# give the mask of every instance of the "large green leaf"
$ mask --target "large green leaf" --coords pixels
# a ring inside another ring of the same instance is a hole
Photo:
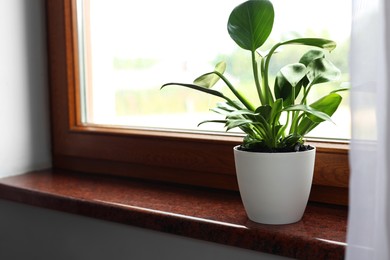
[[[290,64],[286,66],[283,67],[280,71],[281,73],[288,82],[294,87],[297,85],[306,74],[306,66],[300,63],[296,63],[294,64]]]
[[[263,45],[271,33],[274,21],[274,11],[272,3],[268,0],[250,0],[241,4],[234,8],[229,17],[227,26],[228,32],[232,39],[242,48],[254,52],[258,48]]]
[[[299,63],[301,63],[305,65],[306,66],[308,66],[313,60],[321,58],[325,58],[325,55],[323,51],[319,49],[313,49],[311,50],[310,50],[303,55],[299,61]]]
[[[196,85],[201,86],[206,88],[210,88],[214,86],[219,80],[220,78],[218,74],[214,73],[215,72],[220,72],[218,73],[222,74],[225,72],[226,68],[226,63],[222,61],[223,62],[220,62],[215,66],[214,72],[213,72],[207,73],[202,75],[196,79],[195,79],[193,83]]]
[[[316,84],[328,82],[337,80],[340,78],[341,74],[340,70],[332,63],[328,60],[324,58],[320,58],[314,60],[307,66],[308,70],[307,76],[311,84]]]
[[[306,66],[308,66],[313,60],[321,58],[325,58],[325,54],[324,54],[323,50],[319,49],[314,49],[310,50],[303,55],[299,61],[299,63],[301,63],[305,65]],[[301,83],[303,87],[307,87],[309,85],[310,81],[306,75],[302,80]]]
[[[330,51],[331,51],[336,48],[336,44],[334,41],[326,39],[320,38],[298,38],[296,39],[295,39],[283,42],[279,44],[279,46],[284,45],[290,45],[292,44],[297,45],[301,45],[312,46],[324,49]]]
[[[334,113],[338,108],[342,100],[342,98],[339,94],[335,93],[331,93],[321,98],[309,106],[328,115],[329,117],[333,115]],[[312,130],[322,122],[324,121],[324,120],[314,116],[310,115],[304,117],[299,124],[298,129],[298,133],[302,134],[300,135],[305,135]]]
[[[285,106],[291,105],[299,93],[301,84],[299,84],[306,75],[306,66],[300,63],[295,64],[291,64],[284,67],[277,73],[275,80],[274,89],[275,96],[278,100],[278,98],[282,98]]]
[[[342,98],[339,94],[335,93],[331,93],[310,104],[310,107],[318,111],[320,111],[328,115],[328,116],[332,116],[333,114],[337,109],[342,100]],[[309,116],[312,121],[317,122],[319,123],[325,121],[317,117]]]

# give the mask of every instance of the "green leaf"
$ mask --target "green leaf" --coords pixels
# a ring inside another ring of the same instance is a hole
[[[335,81],[339,79],[341,74],[340,70],[332,63],[328,60],[324,58],[320,58],[312,61],[308,66],[308,71],[307,76],[312,85],[315,84],[323,83],[333,81]]]
[[[327,95],[326,95],[310,105],[310,107],[311,107],[328,115],[329,117],[333,115],[334,113],[338,108],[342,100],[342,98],[339,94],[335,93],[331,93]],[[301,135],[305,135],[315,128],[317,126],[322,122],[324,121],[324,120],[314,116],[309,115],[309,116],[303,118],[300,123],[298,127],[298,131]]]
[[[291,105],[300,92],[301,86],[300,82],[306,75],[306,66],[300,63],[295,64],[291,64],[284,67],[277,73],[275,80],[274,89],[275,96],[278,100],[278,98],[282,98],[285,106]]]
[[[302,45],[311,46],[321,48],[330,51],[334,50],[336,48],[336,44],[334,41],[326,39],[320,38],[299,38],[297,39],[290,40],[279,44],[280,46],[283,45],[292,45],[290,44]]]
[[[210,88],[221,78],[231,91],[245,107],[251,110],[255,110],[252,104],[246,98],[246,97],[241,94],[229,81],[223,74],[226,68],[226,66],[225,62],[221,62],[216,65],[216,66],[214,71],[204,74],[196,79],[195,79],[194,83],[198,86],[200,86],[206,88]],[[228,100],[226,97],[225,95],[225,99]]]
[[[268,0],[250,0],[241,4],[234,8],[229,17],[227,26],[228,32],[232,39],[242,48],[254,52],[258,48],[263,45],[269,36],[272,30],[274,21],[274,9],[272,3]]]
[[[227,116],[233,111],[228,111],[228,110],[217,107],[215,108],[210,109],[210,111],[226,116]]]
[[[227,115],[230,117],[235,117],[243,115],[257,116],[260,115],[252,111],[246,109],[243,109],[239,110],[233,111]]]
[[[335,93],[331,93],[310,104],[310,107],[318,111],[320,111],[328,115],[328,116],[332,116],[339,106],[342,100],[342,98],[339,94]],[[319,123],[325,121],[317,117],[309,116],[312,121],[317,122]]]
[[[208,94],[216,96],[222,98],[226,100],[231,104],[235,104],[234,102],[220,92],[215,90],[200,86],[192,84],[180,83],[167,83],[161,86],[163,87],[159,88],[162,89],[168,86],[181,86],[204,92]]]
[[[307,113],[325,121],[325,120],[328,121],[333,122],[329,116],[325,113],[317,110],[312,107],[307,105],[300,104],[298,105],[293,105],[285,108],[281,111],[301,111]]]
[[[294,134],[291,134],[282,139],[281,144],[283,146],[288,147],[295,146],[297,144],[301,144],[303,143],[302,136],[298,134],[292,133]]]
[[[234,117],[232,116],[240,117],[246,113],[246,115],[251,115],[255,113],[251,111],[246,109],[239,103],[232,101],[237,104],[234,106],[228,103],[230,102],[218,102],[216,107],[210,110],[219,114],[223,115],[227,117]],[[236,112],[238,113],[237,114],[233,114],[231,113]],[[238,111],[247,111],[245,112],[237,112]]]
[[[321,50],[314,50],[314,49],[307,52],[303,55],[299,61],[299,63],[301,63],[305,65],[306,66],[308,66],[313,60],[321,58],[324,58],[325,56],[324,52]],[[310,81],[307,77],[307,74],[302,80],[301,82],[303,87],[307,87],[309,85]]]
[[[294,64],[290,64],[286,66],[283,67],[280,71],[284,78],[294,87],[297,85],[306,74],[306,66],[300,63],[296,63]]]
[[[278,140],[283,135],[285,127],[284,129],[284,125],[278,124],[279,125],[275,125],[273,131],[273,135],[274,139]]]
[[[196,85],[201,86],[206,88],[210,88],[214,86],[219,80],[220,79],[219,75],[214,72],[220,72],[218,73],[222,74],[225,72],[226,68],[226,63],[222,61],[217,64],[213,72],[207,73],[202,75],[196,79],[195,79],[193,83]]]
[[[272,106],[271,114],[270,116],[270,120],[271,124],[274,124],[278,119],[280,115],[283,110],[283,99],[277,99]]]
[[[196,126],[200,127],[199,126],[206,123],[221,123],[226,124],[227,122],[227,120],[206,120],[201,122]]]
[[[271,117],[271,115],[272,107],[270,105],[265,105],[258,107],[255,112],[259,114],[261,116],[262,116],[268,123]]]
[[[302,135],[303,136],[305,135],[315,128],[320,123],[317,123],[313,122],[310,118],[306,117],[303,117],[298,126],[298,128],[297,133]]]
[[[243,125],[251,124],[255,123],[251,120],[247,119],[228,119],[226,125],[226,130],[228,131],[234,128],[239,127]]]
[[[303,55],[299,61],[299,63],[301,63],[305,65],[306,66],[308,66],[313,60],[321,58],[325,58],[325,55],[323,51],[321,50],[314,50],[314,49],[307,52]]]
[[[341,88],[331,91],[331,93],[334,93],[346,91],[350,90],[350,87],[343,87],[345,88]]]
[[[245,109],[245,108],[241,103],[234,101],[232,102],[235,104],[231,104],[227,102],[219,102],[217,103],[217,107],[226,111],[230,111],[230,112],[234,111],[238,109]]]
[[[252,111],[245,109],[243,109],[231,111],[224,109],[220,108],[216,107],[218,108],[209,109],[212,111],[226,116],[227,117],[235,118],[239,117],[243,115],[256,116],[260,115]]]

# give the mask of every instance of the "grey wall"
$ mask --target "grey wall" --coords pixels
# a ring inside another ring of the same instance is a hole
[[[281,258],[255,252],[161,233],[63,213],[0,200],[0,259],[4,260],[35,259],[39,260],[52,259],[95,259],[225,259],[283,259]],[[0,0],[0,33],[1,37],[0,45],[0,177],[18,174],[37,169],[49,167],[51,162],[48,111],[44,8],[44,0]]]
[[[148,230],[98,220],[79,216],[52,211],[0,200],[0,259],[16,260],[20,259],[37,260],[72,260],[76,259],[85,260],[99,260],[108,259],[112,260],[131,259],[162,259],[193,260],[197,259],[208,260],[224,259],[222,260],[283,259],[279,257],[203,241],[196,240]]]

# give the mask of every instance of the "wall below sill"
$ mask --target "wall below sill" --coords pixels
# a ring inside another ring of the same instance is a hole
[[[343,259],[345,251],[347,212],[347,208],[318,204],[309,204],[302,220],[294,224],[286,225],[263,225],[252,222],[247,218],[238,194],[233,192],[199,189],[181,186],[136,181],[118,178],[98,176],[55,170],[46,170],[0,179],[0,199],[2,199],[94,218],[168,233],[282,256],[300,259]]]

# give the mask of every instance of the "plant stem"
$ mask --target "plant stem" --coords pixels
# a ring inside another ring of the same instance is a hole
[[[280,135],[279,133],[278,138],[283,137],[285,137],[285,134],[286,130],[290,123],[290,116],[291,112],[287,112],[287,117],[285,122],[280,130]]]
[[[272,100],[272,96],[271,91],[269,87],[268,73],[271,57],[278,47],[282,45],[282,43],[277,43],[279,44],[275,44],[268,53],[266,57],[265,58],[265,63],[263,68],[262,69],[263,83],[265,91],[266,99],[269,102],[266,104],[271,104]]]
[[[310,83],[308,87],[307,88],[307,89],[305,88],[303,89],[307,91],[304,91],[304,95],[301,101],[301,104],[306,104],[306,100],[309,92],[311,89],[311,87],[315,84],[311,83]]]
[[[290,134],[297,134],[298,128],[298,124],[300,120],[304,115],[304,113],[300,114],[299,113],[298,111],[294,111],[293,114],[293,119],[290,131]]]
[[[240,101],[248,110],[255,111],[255,109],[251,103],[244,97],[240,94],[230,82],[224,75],[216,71],[212,73],[215,73],[222,79],[232,92]]]
[[[295,111],[293,111],[291,112],[292,116],[292,120],[291,125],[289,130],[289,134],[291,134],[295,132],[294,125],[295,127],[294,121],[295,123]]]
[[[262,90],[261,85],[259,79],[258,67],[256,59],[256,52],[254,51],[251,52],[252,61],[252,65],[254,78],[256,86],[261,105],[263,105],[268,104],[267,100]]]

